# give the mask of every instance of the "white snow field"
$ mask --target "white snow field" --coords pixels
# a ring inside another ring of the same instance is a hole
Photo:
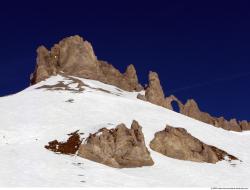
[[[90,87],[84,86],[85,90],[78,93],[77,83],[69,78],[57,75],[28,88],[17,94],[0,98],[0,186],[17,187],[116,187],[250,187],[250,132],[241,133],[226,131],[198,121],[161,107],[136,99],[137,93],[123,91],[116,87],[92,80],[80,79]],[[149,167],[122,169],[116,169],[75,156],[56,154],[44,148],[47,143],[55,139],[64,141],[68,136],[66,135],[79,129],[85,137],[103,127],[113,128],[120,123],[125,123],[129,129],[133,119],[138,121],[142,127],[146,142],[155,164]],[[222,161],[214,164],[190,162],[170,158],[155,152],[149,148],[149,142],[154,138],[154,133],[165,128],[166,124],[176,127],[184,128],[195,137],[206,143],[217,147],[239,158],[243,162],[237,161],[232,162]],[[44,85],[51,85],[59,83],[59,80],[68,85],[68,90],[60,90],[36,89]],[[77,91],[69,91],[73,88]]]

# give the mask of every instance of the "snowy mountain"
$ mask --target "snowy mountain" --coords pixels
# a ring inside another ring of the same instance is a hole
[[[0,148],[1,152],[0,161],[0,186],[18,187],[22,186],[57,187],[156,187],[248,187],[250,183],[249,179],[250,173],[250,131],[238,132],[228,131],[221,128],[217,128],[160,106],[138,99],[138,94],[144,95],[145,91],[126,91],[116,86],[103,83],[97,80],[92,80],[68,75],[55,75],[43,80],[16,94],[0,98]],[[69,133],[78,130],[83,133],[82,137],[87,138],[90,133],[94,133],[104,127],[110,129],[121,123],[130,126],[133,120],[139,121],[145,138],[145,143],[154,161],[154,165],[135,168],[129,168],[117,169],[85,159],[76,155],[69,155],[57,154],[44,148],[48,142],[55,139],[66,140]],[[237,157],[239,160],[229,162],[225,160],[213,164],[179,160],[165,156],[152,150],[149,146],[150,141],[154,138],[155,133],[164,129],[166,125],[184,128],[193,136],[205,143],[221,149]]]

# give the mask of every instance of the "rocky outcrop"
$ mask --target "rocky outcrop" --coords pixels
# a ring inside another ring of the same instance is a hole
[[[196,102],[192,99],[188,100],[184,106],[183,105],[179,112],[185,115],[193,118],[204,122],[210,124],[214,124],[214,118],[207,113],[200,111],[200,110]]]
[[[122,89],[129,91],[138,91],[142,90],[142,86],[138,82],[136,71],[133,65],[129,65],[125,73],[123,74],[118,70],[111,65],[106,62],[98,60],[96,56],[90,43],[77,35],[66,38],[62,40],[57,44],[52,47],[50,51],[45,48],[44,46],[40,46],[37,50],[37,63],[36,68],[33,74],[31,74],[31,84],[35,84],[51,76],[59,73],[63,73],[69,75],[98,80],[105,83],[109,84],[114,85]]]
[[[57,44],[56,44],[49,50],[42,46],[37,49],[37,64],[34,72],[31,76],[31,84],[35,84],[53,75],[59,74],[69,76],[69,75],[97,80],[109,84],[116,86],[127,91],[140,91],[144,88],[139,84],[136,71],[133,65],[129,65],[124,73],[122,73],[113,66],[107,62],[98,60],[90,43],[79,36],[75,35],[64,39]],[[250,130],[250,124],[246,121],[239,121],[232,119],[228,121],[222,117],[218,118],[214,117],[207,113],[201,111],[194,100],[189,100],[183,105],[176,97],[172,96],[164,98],[165,96],[157,73],[153,72],[149,72],[149,83],[145,91],[145,95],[138,94],[137,98],[173,110],[172,103],[174,100],[179,106],[180,113],[204,122],[227,130],[239,131],[246,130]],[[63,84],[59,84],[59,88],[66,88]]]
[[[50,145],[46,145],[45,148],[52,151],[57,153],[68,154],[75,154],[79,148],[80,145],[82,141],[79,134],[78,135],[78,131],[76,131],[68,135],[70,136],[66,142],[59,142],[56,140],[52,141],[48,143]]]
[[[176,102],[180,109],[180,110],[183,109],[183,105],[180,100],[179,100],[173,95],[170,96],[165,98],[165,106],[163,107],[166,107],[168,109],[173,110],[173,108],[172,103],[175,102]]]
[[[107,165],[112,167],[119,168],[125,168],[146,166],[150,166],[154,164],[149,152],[145,145],[144,137],[141,126],[134,120],[131,126],[131,129],[129,129],[123,124],[118,125],[115,129],[108,129],[104,128],[100,130],[95,134],[91,134],[81,146],[78,152],[78,155],[84,158]]]
[[[133,65],[129,65],[126,70],[124,74],[121,74],[120,71],[115,68],[110,64],[104,61],[99,61],[100,63],[100,67],[102,74],[102,76],[98,79],[101,81],[105,83],[113,85],[118,87],[124,90],[131,91],[140,91],[144,88],[139,84],[137,76],[136,71]]]
[[[166,98],[166,102],[165,104],[167,108],[173,110],[172,105],[173,102],[177,102],[177,103],[179,107],[180,113],[187,116],[212,125],[216,127],[222,128],[226,130],[229,130],[239,132],[246,130],[250,130],[250,123],[249,123],[246,121],[238,121],[235,119],[227,120],[223,117],[219,117],[219,118],[211,116],[211,115],[207,113],[200,110],[197,103],[192,99],[188,100],[185,104],[182,104],[181,101],[172,95],[171,96]]]
[[[213,146],[208,145],[202,142],[190,134],[183,128],[174,128],[167,125],[164,130],[156,133],[154,139],[150,143],[150,148],[155,151],[172,158],[183,160],[187,160],[191,161],[200,162],[215,163],[221,160],[227,159],[228,160],[238,160],[237,158]]]
[[[242,130],[250,130],[250,122],[248,122],[245,120],[244,120],[239,123],[239,124]]]
[[[162,88],[160,82],[159,78],[157,73],[150,71],[149,76],[149,82],[148,86],[145,91],[145,99],[150,102],[157,105],[162,106],[164,107],[165,103],[165,96]]]

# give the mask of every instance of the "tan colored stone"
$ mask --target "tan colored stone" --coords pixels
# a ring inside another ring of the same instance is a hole
[[[118,168],[125,168],[146,166],[150,166],[154,164],[149,152],[145,145],[144,137],[141,126],[134,120],[131,126],[131,129],[129,129],[123,124],[118,125],[115,129],[108,129],[104,128],[100,130],[95,134],[91,134],[81,146],[78,152],[79,156],[97,162],[113,167]]]
[[[237,131],[237,132],[241,132],[242,131],[241,128],[236,119],[231,119],[228,124],[229,124],[229,126],[230,130]]]
[[[218,117],[214,117],[207,113],[200,110],[197,103],[192,99],[188,100],[184,105],[176,98],[178,100],[172,100],[173,101],[177,101],[180,108],[180,113],[189,117],[191,117],[198,120],[208,124],[210,124],[216,127],[222,128],[226,130],[236,131],[237,132],[241,132],[242,130],[242,128],[236,119],[232,119],[229,121],[228,121],[222,117],[216,118]],[[171,98],[167,101],[170,101],[171,102]]]
[[[240,122],[240,126],[242,130],[243,131],[250,130],[250,123],[249,123],[245,120]]]
[[[164,107],[168,109],[173,110],[172,104],[173,102],[177,102],[178,105],[181,111],[183,108],[183,104],[180,102],[182,101],[180,101],[173,95],[170,96],[165,98]]]
[[[118,87],[124,90],[131,91],[140,91],[142,88],[140,84],[138,83],[138,79],[136,73],[136,71],[133,65],[129,65],[125,73],[124,74],[120,73],[120,71],[113,67],[114,66],[104,61],[100,61],[100,68],[103,74],[103,76],[99,77],[99,80]]]
[[[75,35],[64,39],[59,42],[60,43],[54,45],[49,52],[44,46],[39,47],[37,51],[37,65],[35,71],[31,76],[31,84],[35,84],[53,75],[63,72],[64,74],[97,80],[109,84],[114,85],[122,89],[129,91],[139,91],[143,89],[141,85],[139,84],[135,69],[133,65],[129,65],[125,73],[123,74],[118,70],[111,65],[106,62],[98,60],[90,43],[79,36]]]
[[[182,160],[186,160],[198,162],[202,162],[215,163],[226,158],[230,160],[237,160],[237,158],[213,146],[208,145],[202,142],[198,139],[194,137],[190,134],[183,128],[174,128],[167,125],[164,130],[156,133],[154,139],[150,143],[150,147],[151,149],[169,157],[178,159]]]
[[[143,87],[139,84],[137,75],[136,70],[134,66],[135,65],[130,64],[127,68],[125,73],[124,74],[125,81],[127,81],[130,89],[131,87],[134,90],[139,91],[143,90]]]
[[[159,78],[157,73],[155,72],[150,71],[149,76],[149,82],[148,87],[147,87],[145,92],[145,96],[147,100],[148,101],[152,103],[160,106],[164,106],[165,100],[165,96],[162,88],[160,82]]]
[[[38,55],[36,60],[37,62],[36,68],[34,73],[32,75],[31,73],[30,81],[31,79],[31,84],[35,84],[37,81],[41,81],[44,80],[50,76],[56,73],[56,69],[54,64],[51,63],[50,58],[50,54],[48,50],[43,46],[39,46],[37,50],[37,55]]]
[[[214,119],[210,114],[200,111],[200,110],[196,102],[194,101],[196,100],[191,99],[189,100],[188,100],[181,110],[180,113],[184,114],[185,115],[201,121],[206,123],[214,125],[213,124],[215,123]]]

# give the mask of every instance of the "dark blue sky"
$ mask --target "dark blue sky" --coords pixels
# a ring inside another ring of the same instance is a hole
[[[10,1],[0,4],[0,39],[1,45],[0,96],[6,95],[20,91],[29,85],[29,75],[34,70],[37,46],[43,44],[49,48],[59,40],[67,36],[78,34],[91,42],[99,59],[108,61],[124,72],[127,65],[133,63],[136,67],[141,83],[146,83],[148,71],[152,70],[158,72],[166,94],[173,93],[183,101],[193,97],[199,104],[201,109],[217,116],[223,115],[227,118],[250,119],[250,88],[250,4],[246,1],[140,1],[65,1],[44,1]]]

